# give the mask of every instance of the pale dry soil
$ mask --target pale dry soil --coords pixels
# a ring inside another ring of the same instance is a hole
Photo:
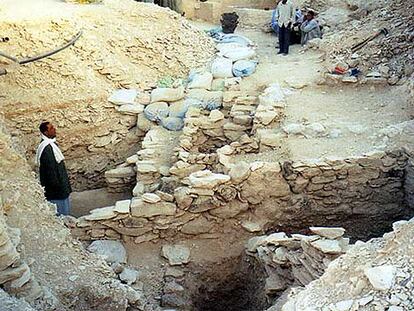
[[[315,51],[302,51],[301,46],[292,46],[290,56],[277,55],[275,45],[277,37],[254,30],[243,30],[238,32],[254,41],[258,46],[257,51],[260,62],[254,75],[244,79],[241,85],[242,90],[250,91],[255,90],[259,92],[271,83],[277,83],[288,89],[292,83],[305,86],[298,89],[292,89],[292,93],[286,100],[286,118],[281,126],[291,123],[321,123],[327,130],[338,129],[342,134],[337,138],[321,137],[315,138],[291,135],[284,137],[283,145],[273,150],[257,154],[241,155],[237,159],[274,161],[294,159],[318,158],[328,156],[350,156],[372,151],[382,141],[373,138],[373,134],[384,127],[410,119],[405,96],[398,88],[369,87],[357,88],[352,86],[330,87],[316,85],[324,70],[322,63],[322,53]],[[194,273],[202,267],[212,265],[239,257],[243,252],[244,244],[248,237],[236,237],[230,231],[226,239],[175,239],[174,243],[188,246],[191,250],[191,263],[181,269]],[[151,295],[151,299],[155,304],[161,297],[164,272],[168,265],[167,261],[160,256],[162,245],[167,242],[155,242],[136,244],[131,242],[126,244],[129,256],[128,263],[142,272],[141,280],[144,284],[144,292]],[[212,29],[213,25],[197,22],[196,25],[202,29]],[[194,292],[195,287],[186,289]],[[281,131],[279,126],[274,131]]]
[[[278,37],[260,31],[260,30],[240,30],[239,33],[247,37],[257,44],[257,53],[260,62],[254,75],[244,79],[241,85],[242,90],[263,90],[268,84],[277,83],[293,92],[286,97],[285,118],[281,125],[282,127],[294,123],[308,125],[314,123],[318,123],[325,127],[326,131],[319,135],[287,135],[278,127],[269,131],[283,134],[281,144],[277,149],[256,154],[244,155],[237,156],[237,160],[243,160],[252,161],[256,160],[271,161],[314,159],[328,157],[338,157],[355,156],[386,148],[381,131],[389,126],[397,124],[410,120],[414,117],[414,112],[409,107],[408,95],[403,87],[399,86],[392,87],[377,85],[366,86],[341,84],[335,86],[319,85],[319,81],[326,70],[323,63],[323,53],[315,50],[304,50],[298,45],[291,46],[290,52],[288,56],[277,55],[276,42]]]

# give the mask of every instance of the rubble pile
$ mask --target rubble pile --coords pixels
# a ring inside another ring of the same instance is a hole
[[[359,241],[352,245],[344,255],[330,263],[325,273],[318,279],[310,283],[304,288],[293,288],[281,311],[306,310],[309,305],[315,310],[343,310],[347,311],[354,310],[411,310],[414,304],[412,293],[414,289],[412,280],[414,248],[412,244],[414,224],[414,219],[407,221],[399,221],[393,224],[393,231],[387,233],[381,238],[371,240],[365,243]]]
[[[354,69],[356,74],[360,76],[359,80],[363,83],[388,84],[393,85],[402,83],[414,73],[414,43],[414,24],[410,12],[414,11],[414,5],[412,1],[399,1],[348,1],[348,9],[340,17],[335,18],[333,12],[328,10],[321,12],[319,18],[326,29],[323,40],[314,43],[327,53],[327,69],[331,72],[336,67],[340,67],[346,71]],[[352,50],[353,46],[376,34],[384,28],[389,33],[380,35],[358,50]],[[345,79],[344,82],[350,83],[358,82],[357,76],[328,76],[336,80]]]
[[[264,268],[267,275],[265,287],[266,294],[271,298],[279,298],[285,290],[289,289],[293,286],[305,286],[314,280],[320,278],[331,262],[347,251],[350,239],[342,237],[345,232],[344,228],[324,227],[311,227],[310,229],[313,235],[308,235],[294,234],[290,237],[283,232],[278,232],[265,236],[257,236],[250,239],[246,244],[246,251],[248,255],[256,257]]]

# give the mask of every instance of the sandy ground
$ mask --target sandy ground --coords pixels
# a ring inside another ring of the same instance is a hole
[[[408,96],[403,87],[338,85],[334,87],[323,86],[317,85],[325,71],[322,61],[323,57],[321,52],[313,50],[304,51],[298,44],[291,47],[289,56],[277,55],[276,42],[278,37],[260,31],[260,30],[240,30],[239,33],[247,37],[257,44],[257,53],[260,62],[254,75],[244,79],[241,85],[242,90],[263,90],[268,84],[277,83],[286,89],[294,85],[301,89],[291,89],[294,93],[286,97],[285,119],[281,127],[294,123],[309,124],[318,123],[324,126],[326,131],[316,137],[308,135],[285,135],[279,148],[259,154],[242,155],[237,158],[250,161],[258,160],[275,161],[290,159],[295,160],[312,158],[354,156],[385,148],[380,131],[389,126],[413,119],[414,113],[409,107]],[[275,128],[273,132],[282,132],[280,128]]]

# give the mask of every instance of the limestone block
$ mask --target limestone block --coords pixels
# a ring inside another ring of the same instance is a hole
[[[98,220],[102,220],[109,219],[113,218],[117,216],[117,214],[114,210],[114,206],[110,206],[108,207],[98,208],[91,211],[89,215],[84,216],[85,220],[91,221]]]
[[[16,267],[10,267],[1,271],[0,272],[0,284],[3,284],[10,281],[19,279],[21,277],[30,269],[27,265],[27,264],[23,264]]]
[[[201,216],[187,223],[182,227],[181,232],[187,234],[192,235],[196,235],[210,232],[213,227],[214,227],[214,223],[208,220],[205,217]]]
[[[135,164],[138,160],[139,159],[137,154],[135,154],[131,156],[126,159],[126,163],[131,164]]]
[[[336,227],[310,227],[311,232],[312,232],[326,238],[331,239],[336,239],[342,237],[345,232],[345,230],[344,228]]]
[[[120,200],[122,201],[117,201],[113,210],[114,212],[124,214],[128,214],[130,211],[130,206],[131,200]]]
[[[205,170],[196,172],[190,174],[189,179],[191,185],[195,187],[210,189],[212,189],[219,185],[227,182],[230,180],[230,176],[222,174],[215,174],[208,170]]]
[[[185,187],[179,187],[174,190],[174,196],[176,201],[179,208],[184,210],[188,208],[189,208],[193,201],[193,199],[190,195],[190,193],[189,188]]]
[[[136,173],[133,167],[119,167],[121,168],[116,168],[105,172],[105,178],[121,178],[132,177],[136,175]]]
[[[119,275],[119,279],[124,283],[131,285],[136,282],[139,276],[139,272],[137,270],[129,268],[124,268],[122,272]]]
[[[126,250],[123,245],[120,241],[102,240],[98,240],[92,242],[87,248],[90,252],[98,254],[103,256],[107,262],[112,263],[117,262],[122,263],[126,263],[127,259],[127,254]]]
[[[250,169],[250,165],[243,161],[241,161],[236,163],[236,164],[232,166],[229,172],[230,177],[233,183],[238,184],[242,183],[245,180],[249,177],[251,172]]]
[[[266,242],[268,244],[279,245],[279,242],[282,242],[287,241],[292,239],[293,238],[289,238],[284,232],[278,232],[271,234],[268,237],[267,235]]]
[[[251,253],[255,253],[256,252],[258,247],[266,244],[266,236],[255,236],[257,237],[250,238],[247,242],[245,246],[246,250]]]
[[[311,243],[312,246],[324,253],[329,254],[339,254],[343,253],[342,249],[338,241],[336,240],[332,240],[320,239]]]
[[[224,119],[224,114],[219,110],[212,110],[210,113],[209,118],[208,116],[209,121],[214,122],[218,122]]]
[[[147,233],[147,234],[140,236],[139,235],[136,239],[135,237],[134,241],[137,245],[138,244],[152,241],[159,238],[160,237],[156,234],[152,233]]]
[[[144,106],[140,104],[124,104],[126,105],[122,105],[115,108],[118,112],[132,115],[136,115],[143,112],[144,110]]]
[[[242,228],[249,232],[259,232],[263,229],[261,224],[260,223],[247,220],[246,220],[241,223]]]
[[[364,269],[364,273],[373,287],[377,290],[385,291],[390,289],[394,284],[397,271],[396,267],[391,265],[385,265]]]
[[[246,203],[241,202],[237,200],[232,200],[224,205],[214,209],[210,210],[209,211],[210,214],[216,217],[222,218],[225,219],[232,218],[243,212],[248,210],[249,205]]]
[[[157,194],[153,193],[144,193],[141,198],[144,202],[154,204],[152,203],[157,203],[161,201],[161,199]]]
[[[190,260],[190,250],[188,247],[181,245],[164,245],[162,248],[162,256],[167,259],[168,259],[169,263],[171,266],[187,264]]]
[[[192,203],[190,207],[188,209],[189,212],[194,213],[200,213],[213,209],[218,208],[212,202],[212,197],[208,196],[198,196]]]
[[[176,214],[176,205],[172,203],[162,201],[154,204],[148,203],[143,201],[142,199],[134,198],[131,202],[131,212],[132,216],[137,217],[150,217],[162,215],[167,215],[171,216]]]

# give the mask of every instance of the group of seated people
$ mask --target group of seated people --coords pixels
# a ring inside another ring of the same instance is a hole
[[[305,15],[302,10],[296,8],[295,17],[295,22],[292,26],[290,34],[290,44],[297,44],[306,45],[308,41],[317,38],[322,38],[322,28],[316,18],[315,19],[316,14],[313,10],[308,10]],[[277,11],[278,10],[274,10],[272,15],[271,26],[274,31],[278,34],[279,30]]]

